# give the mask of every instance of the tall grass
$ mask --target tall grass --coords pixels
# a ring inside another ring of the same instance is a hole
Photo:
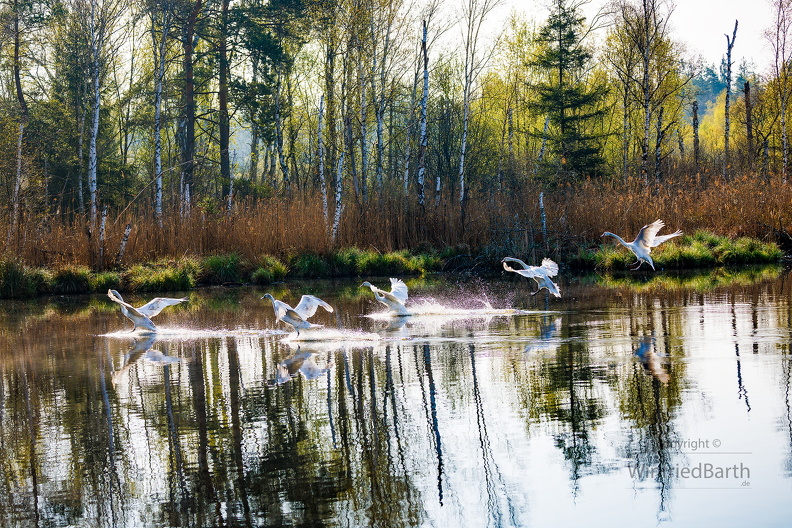
[[[97,262],[96,238],[89,240],[85,233],[85,219],[52,216],[24,223],[4,253],[29,266],[55,268],[66,265],[88,266],[96,270],[113,268],[125,225],[131,222],[132,232],[120,263],[123,268],[157,260],[237,254],[241,261],[255,264],[260,255],[270,255],[283,261],[296,274],[320,265],[304,255],[326,256],[346,247],[367,248],[381,255],[402,250],[431,252],[450,247],[467,247],[473,253],[535,250],[537,259],[548,253],[562,259],[599,244],[599,236],[605,229],[631,238],[641,226],[660,217],[672,228],[680,228],[688,234],[701,230],[732,238],[751,236],[765,241],[773,238],[775,232],[792,232],[792,187],[754,175],[725,180],[714,178],[709,182],[688,178],[647,185],[641,180],[586,181],[544,189],[530,183],[513,191],[470,195],[463,222],[456,196],[443,196],[437,206],[432,201],[423,209],[393,192],[363,204],[350,199],[346,204],[337,238],[333,240],[322,212],[321,197],[316,193],[296,192],[291,196],[236,203],[233,214],[227,216],[221,206],[216,211],[196,206],[186,217],[171,212],[160,227],[147,207],[130,207],[107,221],[103,262]],[[358,267],[360,256],[350,253],[329,264],[330,268]],[[538,197],[543,190],[548,236],[543,238]],[[8,231],[5,219],[0,220],[0,232]],[[385,274],[388,265],[380,263]]]

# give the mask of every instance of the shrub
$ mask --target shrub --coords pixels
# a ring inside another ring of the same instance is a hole
[[[321,278],[330,276],[330,266],[327,260],[315,253],[305,253],[294,256],[290,259],[290,263],[289,267],[293,276],[297,278]]]
[[[90,285],[91,291],[101,293],[105,292],[109,289],[118,289],[122,283],[122,276],[117,272],[101,272],[90,275]]]
[[[55,271],[52,276],[51,291],[57,294],[69,294],[88,293],[92,291],[91,282],[91,272],[89,268],[85,266],[66,266]]]
[[[37,271],[29,268],[17,260],[10,258],[2,258],[0,261],[0,297],[5,298],[11,298],[28,297],[47,290],[49,282],[46,273]]]
[[[200,265],[193,259],[185,258],[178,261],[162,261],[152,264],[141,264],[131,267],[124,275],[122,283],[131,291],[162,291],[185,290],[193,288],[196,283],[196,278],[201,270]]]
[[[275,257],[268,255],[264,255],[260,260],[260,266],[251,274],[251,281],[255,284],[262,285],[280,281],[284,279],[288,270],[286,266],[279,260]]]
[[[244,275],[245,267],[249,266],[238,253],[232,253],[227,255],[214,255],[204,258],[202,262],[202,272],[200,278],[200,282],[211,284],[235,283],[244,281]]]

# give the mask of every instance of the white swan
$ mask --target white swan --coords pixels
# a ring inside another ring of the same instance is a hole
[[[632,251],[637,258],[636,262],[630,265],[632,270],[637,270],[641,266],[643,262],[647,262],[654,270],[654,264],[650,254],[652,248],[658,246],[671,238],[682,235],[681,229],[669,235],[657,236],[657,234],[665,225],[663,221],[659,219],[654,222],[645,226],[641,229],[633,242],[627,242],[617,235],[610,232],[604,232],[601,236],[610,236],[615,238],[623,245]]]
[[[268,298],[272,302],[275,315],[277,319],[292,326],[296,330],[298,337],[301,329],[306,329],[319,327],[323,326],[314,324],[307,321],[308,318],[312,317],[320,306],[329,312],[333,312],[333,308],[326,302],[312,295],[303,295],[297,306],[293,308],[284,302],[275,299],[271,294],[267,293],[261,299]]]
[[[408,289],[406,285],[401,279],[395,278],[390,278],[391,286],[391,291],[389,292],[380,289],[374,286],[367,281],[362,283],[360,287],[369,287],[374,294],[376,299],[389,308],[389,313],[396,315],[412,315],[406,308],[405,304],[408,298]]]
[[[144,329],[150,332],[156,332],[157,328],[153,323],[150,318],[159,314],[165,307],[174,305],[188,301],[188,298],[168,298],[158,297],[153,299],[141,307],[136,308],[125,302],[119,293],[115,290],[109,288],[107,296],[113,301],[119,304],[122,314],[132,321],[134,325],[132,332],[139,328]]]
[[[529,266],[519,259],[512,257],[506,257],[501,261],[505,270],[514,272],[529,278],[534,278],[538,285],[538,290],[530,294],[535,295],[544,288],[557,297],[562,297],[558,285],[549,278],[558,275],[558,265],[552,260],[548,258],[543,258],[541,266]],[[515,269],[509,266],[508,262],[515,262],[522,266],[523,269]]]

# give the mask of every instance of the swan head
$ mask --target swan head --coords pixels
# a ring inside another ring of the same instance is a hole
[[[367,287],[371,288],[372,286],[370,282],[366,281],[364,281],[361,285],[360,287]]]
[[[259,298],[262,299],[268,298],[270,301],[274,303],[275,301],[274,297],[269,293],[268,293],[263,296]]]

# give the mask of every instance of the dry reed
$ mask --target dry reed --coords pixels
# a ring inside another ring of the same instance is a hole
[[[160,227],[149,210],[130,210],[108,218],[103,263],[95,262],[97,238],[86,235],[85,218],[61,219],[53,216],[26,219],[3,252],[33,266],[88,265],[95,269],[112,268],[127,222],[133,227],[121,264],[125,267],[138,263],[171,258],[236,253],[253,261],[265,255],[286,256],[309,252],[324,254],[344,246],[381,251],[442,249],[457,246],[479,253],[498,243],[501,231],[520,232],[522,249],[534,245],[564,256],[599,243],[602,231],[609,230],[631,238],[641,226],[660,217],[673,229],[680,228],[687,233],[703,230],[726,236],[751,236],[770,241],[780,233],[792,233],[792,186],[756,176],[743,176],[727,182],[719,179],[707,184],[687,179],[648,185],[638,180],[616,181],[586,181],[543,190],[549,240],[542,240],[538,200],[540,189],[527,185],[517,192],[476,193],[465,205],[464,223],[458,201],[444,196],[436,207],[433,201],[422,208],[400,196],[372,197],[367,204],[352,200],[345,206],[337,240],[332,240],[322,209],[320,195],[312,194],[236,203],[232,214],[195,207],[188,215],[168,214]],[[8,234],[7,217],[0,226]]]

